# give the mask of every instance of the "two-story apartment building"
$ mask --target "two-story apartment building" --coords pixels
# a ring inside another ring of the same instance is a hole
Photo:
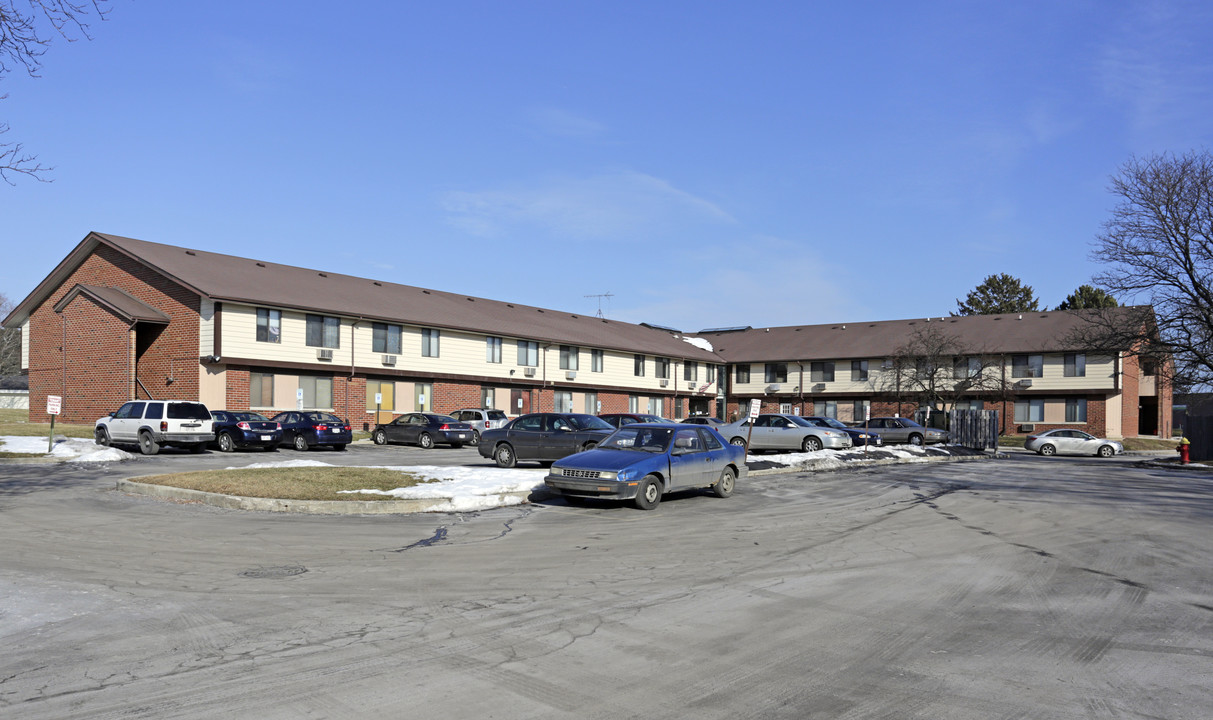
[[[1170,399],[1130,354],[1095,356],[1065,345],[1066,331],[1079,321],[1072,312],[705,331],[692,336],[655,325],[629,323],[90,232],[3,322],[22,329],[22,364],[29,376],[31,420],[44,420],[45,396],[62,396],[64,422],[89,422],[132,398],[198,398],[214,409],[254,409],[268,414],[299,407],[332,410],[358,427],[414,409],[447,412],[463,407],[494,407],[515,415],[530,411],[643,412],[678,418],[691,414],[730,415],[752,398],[761,398],[764,408],[861,420],[865,412],[910,415],[922,400],[922,367],[907,368],[903,349],[933,321],[964,347],[931,375],[951,403],[1002,409],[1006,429],[1067,425],[1113,436],[1170,432]]]

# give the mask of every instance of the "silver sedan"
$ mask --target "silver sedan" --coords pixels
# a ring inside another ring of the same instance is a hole
[[[949,439],[949,433],[945,431],[926,427],[908,418],[898,417],[876,417],[871,419],[865,424],[857,425],[857,428],[862,428],[873,434],[879,435],[885,443],[907,443],[920,446],[925,444],[946,443]]]
[[[1095,455],[1101,457],[1111,457],[1124,451],[1122,443],[1094,436],[1082,431],[1073,429],[1055,429],[1031,435],[1026,438],[1024,447],[1041,455],[1070,454]]]
[[[750,450],[772,449],[795,450],[809,452],[824,449],[844,449],[852,447],[852,440],[848,432],[814,425],[799,416],[788,414],[762,414],[754,421],[752,431],[748,419],[720,426],[715,429],[733,445],[746,445],[748,437]]]

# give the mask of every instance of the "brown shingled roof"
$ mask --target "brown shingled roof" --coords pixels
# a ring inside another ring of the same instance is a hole
[[[57,312],[68,305],[77,296],[84,295],[90,298],[127,322],[150,322],[160,324],[168,324],[171,318],[165,313],[141,301],[120,289],[82,284],[77,284],[53,307]]]

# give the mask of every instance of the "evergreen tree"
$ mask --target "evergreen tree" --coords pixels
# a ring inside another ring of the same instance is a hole
[[[989,276],[969,294],[964,301],[957,300],[958,310],[952,314],[956,316],[985,315],[1007,313],[1035,312],[1039,310],[1038,301],[1034,295],[1032,287],[1023,285],[1019,279],[1004,273]]]
[[[1059,305],[1055,309],[1059,311],[1070,310],[1108,308],[1114,308],[1119,306],[1116,299],[1103,290],[1090,285],[1082,284]]]

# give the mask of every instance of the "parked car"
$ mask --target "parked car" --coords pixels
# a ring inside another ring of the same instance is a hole
[[[373,442],[378,445],[393,443],[417,444],[426,449],[431,449],[437,444],[447,444],[454,448],[461,448],[464,444],[472,442],[474,432],[471,424],[457,420],[451,416],[429,413],[410,413],[401,416],[389,423],[376,425],[371,434]]]
[[[685,424],[690,424],[705,425],[717,428],[725,423],[717,418],[709,416],[693,416],[683,419],[681,422]]]
[[[865,445],[874,446],[883,446],[883,440],[879,434],[867,432],[860,428],[851,427],[834,418],[819,416],[805,416],[805,420],[817,425],[843,431],[850,435],[853,446],[857,447]]]
[[[926,427],[908,418],[896,417],[873,417],[864,425],[858,426],[862,429],[866,428],[870,432],[881,436],[885,443],[907,443],[920,446],[925,444],[944,443],[949,440],[949,432]]]
[[[124,403],[117,412],[110,413],[96,421],[94,432],[96,444],[107,446],[121,444],[137,444],[144,455],[154,455],[163,447],[181,447],[200,454],[215,437],[211,413],[204,404],[195,401],[173,400],[140,400]]]
[[[259,448],[269,451],[276,451],[282,437],[282,430],[279,424],[256,412],[244,411],[214,411],[212,415],[214,422],[215,440],[211,445],[223,452],[231,452],[236,449]]]
[[[504,411],[490,408],[469,409],[460,409],[450,415],[459,421],[469,423],[473,429],[473,437],[471,443],[479,444],[480,431],[503,427],[509,420]]]
[[[567,413],[532,413],[516,418],[503,427],[482,432],[478,448],[481,456],[494,459],[499,467],[512,468],[519,460],[554,461],[583,450],[591,449],[613,432],[615,428],[594,415]]]
[[[352,440],[352,430],[349,424],[332,413],[320,411],[288,411],[276,415],[272,420],[280,424],[282,431],[281,444],[289,444],[299,451],[305,451],[315,446],[329,445],[336,450],[344,450]]]
[[[756,418],[751,432],[749,418],[720,426],[717,431],[733,445],[746,445],[748,437],[750,450],[777,449],[809,452],[824,449],[844,449],[852,447],[851,435],[843,431],[816,425],[799,416],[788,414],[762,414]]]
[[[670,421],[655,415],[631,413],[609,413],[597,415],[598,417],[616,428],[629,424],[640,423],[664,423]]]
[[[1041,455],[1072,454],[1095,455],[1101,457],[1111,457],[1124,452],[1123,443],[1097,437],[1076,429],[1055,429],[1029,435],[1025,440],[1024,447]]]
[[[712,428],[674,423],[652,424],[628,424],[614,432],[594,449],[574,454],[556,462],[545,479],[545,485],[555,493],[568,498],[597,498],[631,500],[641,509],[650,510],[657,506],[664,494],[677,490],[709,487],[715,495],[722,498],[732,495],[736,481],[747,474],[744,447],[730,445]]]

